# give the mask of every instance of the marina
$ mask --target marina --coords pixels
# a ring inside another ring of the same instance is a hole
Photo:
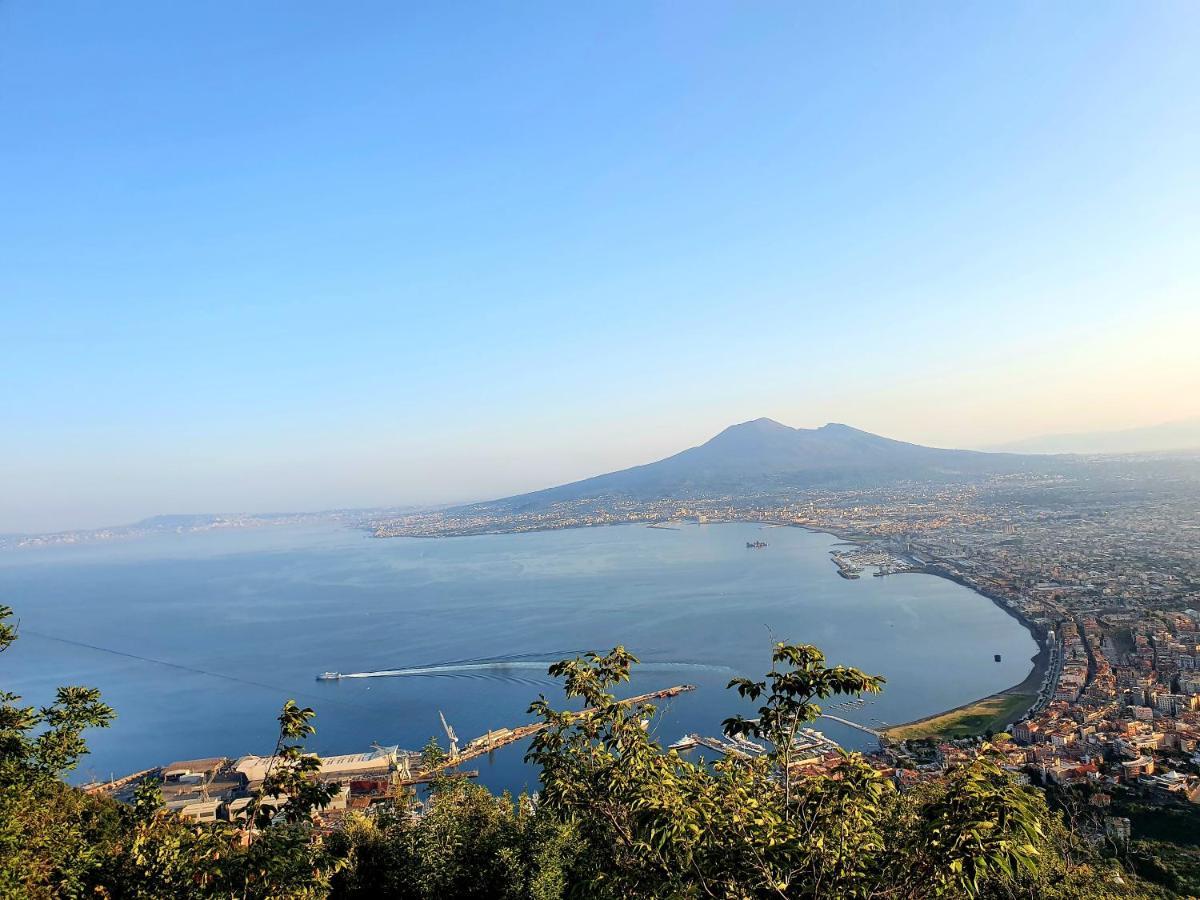
[[[918,571],[917,567],[908,560],[888,550],[873,546],[851,545],[852,550],[832,549],[830,554],[840,576],[851,580],[858,579],[868,567],[875,567],[873,577],[883,577],[887,575]]]
[[[667,748],[682,754],[700,748],[708,749],[728,757],[747,759],[763,756],[769,752],[769,747],[760,742],[744,737],[714,737],[693,733],[684,736]],[[826,755],[840,751],[841,746],[821,732],[810,727],[802,727],[798,732],[793,743],[793,751],[808,761],[813,761]]]

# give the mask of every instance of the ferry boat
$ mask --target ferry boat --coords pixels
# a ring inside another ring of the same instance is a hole
[[[320,681],[335,680],[339,680],[343,677],[341,673],[337,672],[331,672],[327,671],[317,675],[316,680]]]

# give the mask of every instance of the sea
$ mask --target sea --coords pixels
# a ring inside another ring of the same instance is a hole
[[[653,528],[633,525],[445,538],[373,538],[361,530],[333,525],[207,531],[80,545],[20,549],[0,552],[0,602],[15,608],[21,638],[0,657],[0,689],[14,691],[34,706],[51,702],[58,685],[97,686],[118,715],[110,728],[87,733],[90,752],[70,778],[77,783],[108,778],[183,759],[271,752],[279,707],[289,697],[317,712],[310,748],[325,755],[368,751],[374,744],[419,749],[433,736],[446,745],[440,712],[463,743],[492,729],[529,723],[528,704],[541,695],[561,704],[562,689],[545,671],[557,659],[624,645],[642,661],[621,696],[687,683],[698,689],[661,703],[652,733],[666,745],[689,733],[719,736],[722,719],[752,708],[726,687],[732,676],[765,674],[774,641],[816,644],[833,664],[853,665],[888,679],[883,695],[860,707],[827,711],[871,727],[901,723],[969,702],[1024,680],[1038,648],[1028,630],[986,598],[958,584],[925,573],[841,579],[830,557],[838,538],[797,528],[735,523]],[[493,790],[537,790],[537,772],[523,762],[526,744],[515,744],[469,764]],[[870,734],[822,718],[814,726],[850,750],[875,746]],[[317,681],[326,670],[359,676],[386,671],[398,674]]]

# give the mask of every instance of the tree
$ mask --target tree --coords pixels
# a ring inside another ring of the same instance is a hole
[[[539,812],[530,797],[495,796],[458,773],[436,776],[419,818],[403,801],[369,815],[357,814],[332,839],[338,851],[349,858],[349,864],[332,879],[332,898],[388,897],[397,900],[438,900],[445,897],[490,900],[562,900],[567,882],[565,869],[572,850],[572,832]]]
[[[320,759],[314,754],[305,752],[303,741],[316,732],[314,724],[315,711],[290,699],[285,702],[278,719],[280,728],[275,749],[267,765],[265,776],[246,810],[249,827],[246,852],[235,860],[241,870],[241,897],[283,897],[304,898],[325,896],[331,876],[344,864],[344,859],[313,837],[312,822],[314,813],[328,805],[339,788],[319,781]]]
[[[20,695],[0,690],[0,896],[69,896],[82,892],[102,861],[104,838],[118,825],[115,804],[102,804],[62,783],[61,776],[73,769],[88,750],[82,734],[88,727],[107,727],[115,715],[93,687],[59,687],[54,702],[40,709],[22,704]],[[13,610],[0,604],[0,654],[18,638],[18,628],[9,621]]]
[[[115,715],[112,709],[101,701],[100,692],[94,688],[72,686],[58,688],[54,703],[40,709],[19,705],[20,695],[0,690],[0,783],[27,778],[58,778],[74,768],[87,749],[82,733],[89,727],[108,727]],[[12,615],[11,607],[0,605],[0,653],[8,649],[17,637],[17,628],[7,621]]]
[[[885,679],[880,676],[870,676],[856,669],[842,666],[826,668],[824,654],[814,646],[777,643],[772,652],[772,667],[763,682],[742,677],[731,680],[728,687],[737,689],[741,697],[756,701],[765,697],[765,703],[758,709],[758,719],[748,720],[739,715],[725,720],[723,730],[729,736],[753,735],[770,740],[784,780],[784,818],[791,817],[793,753],[797,731],[804,724],[818,718],[822,709],[813,701],[835,695],[855,695],[881,692]]]
[[[300,708],[292,698],[285,702],[278,719],[280,728],[275,749],[268,763],[265,776],[247,809],[248,818],[260,829],[266,828],[279,818],[293,826],[310,822],[314,812],[327,806],[338,790],[335,786],[323,783],[317,779],[321,766],[318,755],[304,752],[303,741],[317,731],[312,724],[316,712],[310,707]]]
[[[622,705],[610,691],[628,679],[635,658],[620,646],[603,656],[594,653],[555,664],[549,673],[563,678],[566,698],[584,703],[582,711],[556,710],[542,697],[530,707],[547,725],[535,738],[526,758],[542,767],[544,812],[573,828],[581,841],[568,873],[576,895],[591,897],[873,898],[1079,896],[1074,889],[1092,890],[1092,872],[1062,859],[1061,831],[1037,793],[1016,783],[989,750],[949,776],[905,793],[859,755],[843,753],[830,764],[804,770],[792,751],[797,730],[821,712],[817,700],[836,695],[879,691],[883,680],[848,667],[826,667],[824,656],[812,646],[781,644],[774,647],[771,670],[764,680],[734,679],[729,686],[761,704],[754,719],[733,716],[724,723],[728,735],[753,735],[771,742],[767,752],[753,759],[730,755],[710,766],[662,750],[644,724],[654,711],[650,704]]]

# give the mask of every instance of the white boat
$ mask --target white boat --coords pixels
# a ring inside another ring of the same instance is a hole
[[[316,676],[316,680],[320,681],[331,680],[339,680],[343,677],[341,673],[327,671]]]

